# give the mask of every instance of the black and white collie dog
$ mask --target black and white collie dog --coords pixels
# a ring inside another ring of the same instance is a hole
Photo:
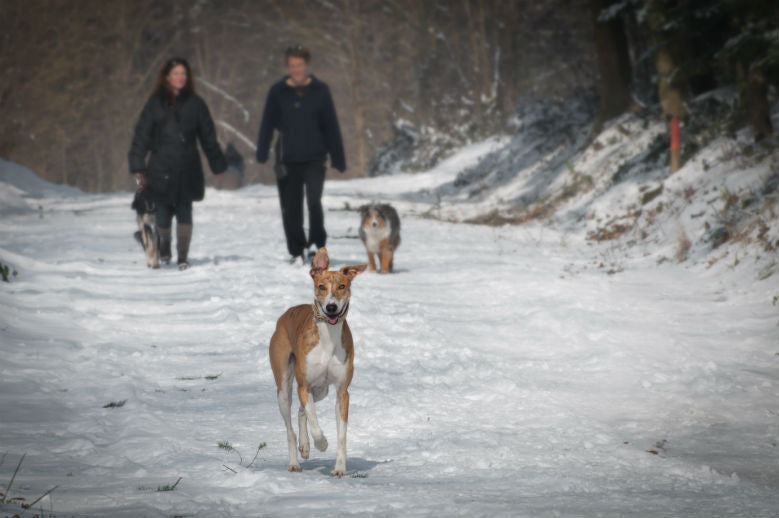
[[[400,220],[397,212],[390,204],[370,204],[360,207],[361,219],[359,234],[364,245],[369,259],[369,267],[371,272],[375,272],[377,268],[374,256],[378,255],[380,273],[393,272],[394,253],[400,243]]]
[[[147,267],[152,268],[159,268],[159,237],[155,221],[156,209],[156,203],[149,191],[144,189],[139,188],[136,192],[131,208],[135,210],[137,215],[137,222],[139,229],[134,235],[136,239],[142,246],[145,252]]]

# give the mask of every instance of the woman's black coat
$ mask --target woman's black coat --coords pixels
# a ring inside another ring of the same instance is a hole
[[[214,175],[221,173],[227,168],[226,160],[217,141],[215,127],[206,104],[197,94],[181,91],[173,107],[166,107],[161,95],[152,95],[144,107],[135,128],[133,141],[129,153],[130,173],[143,173],[150,189],[160,203],[171,205],[202,200],[205,183],[202,166],[196,143],[198,138]],[[147,165],[146,158],[150,154]]]

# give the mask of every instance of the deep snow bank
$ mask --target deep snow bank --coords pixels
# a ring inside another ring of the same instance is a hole
[[[83,195],[83,192],[76,188],[68,186],[52,184],[42,179],[29,169],[19,164],[0,158],[0,214],[8,214],[33,210],[38,210],[39,206],[36,200],[46,197],[70,197]]]
[[[691,117],[682,131],[684,167],[670,176],[667,128],[658,107],[646,108],[611,121],[600,134],[591,137],[592,103],[585,96],[566,103],[528,102],[519,115],[518,131],[508,142],[436,187],[433,196],[436,208],[432,215],[446,220],[493,224],[536,222],[547,227],[552,226],[592,242],[605,243],[621,256],[644,255],[658,262],[691,260],[695,264],[737,266],[748,257],[760,278],[768,278],[777,268],[775,257],[779,242],[779,151],[776,138],[755,145],[750,127],[733,130],[732,116],[735,93],[724,89],[701,96],[690,104]],[[773,110],[774,127],[779,127],[779,104]]]

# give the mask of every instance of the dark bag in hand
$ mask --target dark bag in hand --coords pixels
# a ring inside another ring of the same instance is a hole
[[[278,181],[282,181],[287,177],[288,173],[287,167],[283,160],[283,133],[279,133],[279,138],[278,145],[277,149],[279,154],[277,161],[274,166],[274,170],[277,180]]]

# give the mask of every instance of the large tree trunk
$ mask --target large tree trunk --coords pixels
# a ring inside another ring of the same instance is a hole
[[[473,105],[475,109],[474,117],[477,121],[478,127],[481,128],[483,124],[483,106],[482,101],[483,93],[482,89],[483,83],[479,78],[483,75],[483,67],[487,65],[482,62],[482,54],[477,35],[477,29],[474,23],[475,15],[472,10],[471,0],[464,0],[464,6],[467,22],[467,30],[469,38],[469,45],[470,49],[469,53],[473,60],[473,68],[472,72],[474,77],[477,78],[473,83],[475,86],[473,94]]]
[[[682,119],[686,118],[687,113],[684,103],[681,89],[674,80],[676,68],[675,60],[672,53],[665,47],[657,51],[655,63],[658,76],[658,95],[664,114],[671,117]]]
[[[655,56],[655,67],[658,80],[658,96],[664,113],[668,118],[675,117],[684,121],[687,115],[686,108],[683,101],[683,85],[677,74],[677,68],[679,61],[679,48],[678,37],[674,34],[663,33],[663,28],[667,20],[665,9],[661,2],[654,0],[645,0],[648,16],[648,21],[654,43],[657,48]]]
[[[363,101],[363,81],[361,74],[365,68],[362,62],[363,54],[359,48],[363,39],[360,28],[359,19],[360,3],[352,0],[345,0],[343,5],[345,14],[348,20],[353,20],[349,25],[349,30],[346,36],[346,47],[349,65],[348,74],[348,81],[351,100],[357,145],[358,170],[363,174],[368,168],[368,157],[365,126],[365,107]]]
[[[662,3],[654,0],[646,0],[649,25],[653,39],[658,48],[655,55],[655,66],[657,75],[658,95],[663,112],[669,121],[670,137],[670,174],[674,173],[682,166],[679,123],[687,118],[687,111],[683,97],[684,82],[678,77],[679,49],[679,39],[677,34],[664,33],[663,29],[667,19],[665,8]]]
[[[753,129],[754,141],[759,141],[766,137],[773,135],[773,129],[770,117],[770,106],[767,98],[768,86],[764,74],[757,68],[750,70],[741,62],[738,66],[740,87],[739,92],[740,104]]]
[[[600,79],[599,80],[600,110],[596,127],[596,132],[604,122],[625,112],[630,108],[632,99],[630,87],[631,77],[631,67],[627,40],[622,19],[618,17],[603,21],[598,20],[602,11],[613,4],[615,0],[590,0],[594,30],[594,35]]]

